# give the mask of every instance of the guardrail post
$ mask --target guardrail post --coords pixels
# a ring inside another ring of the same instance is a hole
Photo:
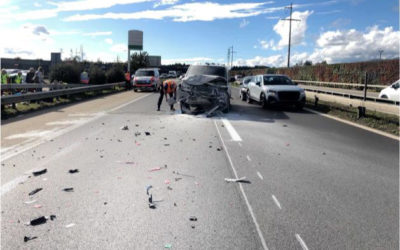
[[[358,119],[364,117],[365,117],[366,108],[362,106],[358,106],[358,111],[357,113]]]
[[[366,101],[367,95],[367,90],[368,80],[368,76],[367,72],[365,72],[364,85],[364,99],[362,100]]]

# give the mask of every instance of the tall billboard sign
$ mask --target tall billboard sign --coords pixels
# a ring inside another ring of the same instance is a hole
[[[128,33],[128,71],[130,71],[130,51],[133,50],[139,50],[139,51],[143,50],[143,31],[135,30],[129,30]]]

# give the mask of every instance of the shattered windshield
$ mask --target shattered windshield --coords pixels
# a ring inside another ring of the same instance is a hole
[[[189,67],[188,72],[187,70],[186,76],[199,75],[209,75],[218,76],[226,78],[226,70],[224,67],[210,66],[191,66],[193,67]]]
[[[284,76],[264,76],[264,85],[295,85],[290,79]]]

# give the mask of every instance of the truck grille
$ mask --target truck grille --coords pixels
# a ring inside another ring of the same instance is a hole
[[[279,92],[278,94],[280,101],[297,101],[299,98],[299,94],[300,94],[299,92],[291,91],[281,91],[283,92]]]

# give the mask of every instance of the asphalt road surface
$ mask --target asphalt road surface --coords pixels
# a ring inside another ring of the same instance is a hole
[[[13,147],[16,153],[3,156],[1,180],[1,249],[163,249],[170,246],[174,249],[399,249],[399,146],[397,141],[311,113],[277,109],[264,110],[257,105],[241,102],[235,89],[231,112],[221,117],[207,118],[170,112],[164,102],[161,112],[156,111],[157,94],[144,94],[133,101],[86,120],[81,124],[45,140],[37,139],[37,143],[18,151],[18,144]],[[37,226],[24,225],[33,219],[56,214],[55,218]],[[227,183],[224,178],[245,177],[251,183]],[[149,208],[146,188],[151,185],[150,194],[156,209]],[[32,170],[47,168],[47,173],[33,177]],[[29,193],[38,188],[43,189],[30,197]],[[24,236],[37,238],[24,243]],[[79,173],[69,174],[69,169],[79,169]],[[73,192],[61,191],[72,186]],[[120,130],[125,124],[129,130]],[[195,216],[197,220],[191,221],[190,216]]]

